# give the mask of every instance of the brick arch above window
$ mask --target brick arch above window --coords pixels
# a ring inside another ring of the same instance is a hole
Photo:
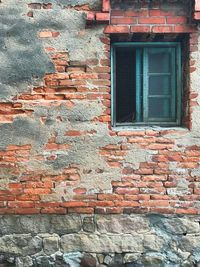
[[[157,19],[158,26],[153,28],[149,28],[145,26],[143,27],[138,27],[138,24],[134,23],[133,19],[123,18],[122,22],[120,27],[119,22],[116,26],[116,20],[112,22],[112,17],[111,0],[102,0],[102,9],[99,11],[88,11],[86,20],[88,25],[95,24],[109,24],[105,28],[105,33],[120,33],[143,32],[155,32],[153,33],[161,32],[165,33],[178,32],[183,32],[188,33],[196,31],[195,27],[195,21],[200,21],[200,0],[192,0],[191,6],[192,8],[192,12],[187,12],[191,14],[189,14],[189,22],[185,23],[185,28],[180,27],[181,22],[184,22],[184,18],[182,17],[175,18],[171,18],[171,22],[166,21],[165,27],[160,27],[160,24],[162,24],[162,17],[160,21]],[[150,16],[153,20],[152,23],[153,25],[156,18],[156,16],[151,13]],[[146,25],[151,24],[150,20],[145,23],[141,20],[142,24]],[[167,24],[174,24],[173,31]],[[159,10],[154,10],[154,14],[156,11],[159,12]],[[134,27],[128,27],[127,25],[132,26]],[[137,15],[140,16],[140,14]],[[157,16],[160,17],[162,16]]]

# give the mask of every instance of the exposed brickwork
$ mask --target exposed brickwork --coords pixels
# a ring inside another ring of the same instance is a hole
[[[87,23],[96,21],[111,24],[106,26],[103,35],[103,26],[101,33],[97,32],[98,38],[98,45],[101,49],[97,56],[86,60],[71,60],[70,50],[57,50],[55,43],[62,37],[63,32],[56,29],[45,28],[38,31],[36,36],[44,45],[44,49],[55,68],[55,72],[46,73],[41,84],[27,88],[26,92],[17,93],[10,101],[0,102],[0,118],[1,126],[9,129],[11,134],[17,120],[30,120],[39,124],[29,131],[30,136],[19,142],[11,138],[5,147],[1,147],[0,154],[0,172],[2,180],[0,194],[0,214],[28,214],[47,213],[60,214],[73,213],[126,214],[151,212],[171,214],[199,214],[200,187],[199,180],[199,168],[200,144],[193,126],[194,111],[198,108],[198,95],[194,83],[190,83],[197,68],[196,54],[199,50],[197,26],[191,22],[185,9],[172,9],[169,0],[169,8],[164,10],[158,5],[151,7],[144,5],[142,9],[110,9],[109,1],[104,0],[101,11],[92,11],[88,4],[64,8],[87,16]],[[105,34],[124,33],[139,33],[190,33],[189,44],[188,88],[186,88],[184,104],[185,108],[184,125],[188,129],[166,129],[142,128],[135,130],[116,130],[111,128],[110,57],[110,36]],[[27,16],[32,20],[37,12],[47,12],[54,8],[54,4],[46,3],[29,3]],[[85,37],[85,29],[80,29],[76,36],[81,39]],[[89,41],[85,45],[85,50],[90,45]]]
[[[144,1],[143,5],[138,6],[138,3],[134,3],[127,9],[120,9],[120,6],[115,6],[111,11],[111,24],[105,28],[105,33],[130,33],[139,32],[168,33],[186,33],[195,32],[195,24],[192,24],[190,20],[190,14],[187,9],[183,9],[175,10],[173,2],[168,5],[172,7],[167,10],[163,8],[161,2],[153,2],[151,6]]]

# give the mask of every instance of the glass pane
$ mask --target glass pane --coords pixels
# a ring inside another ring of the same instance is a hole
[[[149,118],[167,118],[171,117],[170,110],[170,106],[171,102],[169,98],[161,98],[151,97],[153,98],[149,98]]]
[[[125,49],[117,49],[116,54],[116,122],[118,123],[122,123],[133,122],[134,119],[135,121],[136,113],[136,102],[135,98],[136,92],[136,87],[135,85],[136,81],[135,72],[136,72],[135,68],[136,64],[134,64],[135,60],[135,50]]]
[[[149,79],[149,95],[163,95],[170,94],[171,92],[170,87],[170,82],[171,76],[166,76],[162,75],[164,76],[150,76]]]
[[[149,72],[152,73],[166,73],[170,72],[170,56],[171,54],[163,49],[157,49],[158,51],[151,49],[149,49]]]

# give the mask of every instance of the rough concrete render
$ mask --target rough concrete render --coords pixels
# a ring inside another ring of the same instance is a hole
[[[134,266],[138,267],[149,266],[200,266],[200,140],[200,33],[199,29],[200,11],[200,0],[50,0],[40,0],[35,2],[28,0],[0,0],[0,215],[0,266],[16,266],[20,267],[39,266],[68,266],[72,267],[85,266]],[[111,127],[111,75],[110,48],[113,40],[129,42],[136,34],[147,40],[152,40],[158,36],[169,39],[181,38],[183,49],[183,80],[182,121],[180,127]]]

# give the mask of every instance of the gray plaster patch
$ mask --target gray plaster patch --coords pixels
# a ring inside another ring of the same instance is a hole
[[[149,162],[151,159],[151,152],[153,151],[148,151],[144,149],[137,147],[138,148],[134,148],[129,151],[125,158],[125,162],[128,164],[132,164],[130,165],[135,169],[139,169],[139,166],[141,162]]]
[[[52,3],[53,5],[57,5],[63,8],[66,7],[74,7],[88,4],[91,9],[100,10],[102,5],[102,0],[47,0],[49,1],[44,0],[40,0],[36,2],[39,3],[44,3],[44,4],[48,2],[48,3]],[[28,0],[23,0],[28,4],[31,2]],[[3,1],[5,0],[1,0]]]
[[[15,96],[18,93],[27,90],[28,85],[35,82],[34,80],[42,79],[46,71],[47,72],[54,72],[54,67],[43,50],[41,41],[37,37],[38,28],[43,26],[31,22],[25,14],[27,6],[21,2],[16,4],[16,1],[9,0],[0,4],[0,14],[1,18],[0,25],[0,63],[1,61],[0,70],[0,95],[1,99],[8,99]]]
[[[174,188],[167,188],[167,194],[170,195],[179,195],[177,196],[188,194],[190,193],[190,190],[188,186],[189,186],[189,182],[186,178],[182,176],[182,177],[180,176],[177,182],[177,186]]]
[[[103,31],[103,26],[99,26],[89,29],[85,29],[86,23],[86,17],[84,12],[78,11],[71,9],[62,9],[57,6],[55,8],[47,12],[43,12],[39,11],[35,13],[35,17],[34,17],[41,29],[52,29],[61,33],[57,38],[43,38],[43,44],[46,46],[52,46],[59,51],[68,51],[70,56],[70,60],[85,61],[89,59],[103,56],[103,45],[100,41],[99,38]],[[59,11],[59,16],[57,15]]]
[[[73,5],[86,3],[86,1],[55,1],[48,1],[54,3],[54,8],[51,10],[40,9],[42,10],[34,10],[34,18],[29,18],[26,14],[30,10],[27,5],[31,1],[18,1],[16,5],[16,0],[3,1],[0,5],[0,14],[1,18],[0,25],[0,59],[1,63],[0,70],[0,98],[3,100],[9,100],[16,95],[25,91],[30,90],[29,86],[35,84],[42,84],[45,73],[51,73],[55,71],[52,63],[50,59],[43,49],[44,46],[53,46],[58,51],[69,51],[71,60],[80,60],[84,61],[91,58],[95,58],[99,53],[99,57],[103,52],[103,45],[99,40],[99,34],[102,34],[102,26],[89,30],[85,30],[85,16],[84,12],[76,11],[72,9],[63,9],[63,5]],[[59,38],[43,38],[43,40],[38,37],[38,31],[51,30],[60,32]],[[89,1],[90,6],[98,6],[98,1]],[[38,1],[42,3],[46,1]],[[86,44],[88,45],[86,50]]]
[[[34,149],[41,149],[46,142],[47,142],[49,135],[48,128],[47,128],[43,125],[42,125],[40,121],[37,121],[30,118],[23,118],[17,117],[13,122],[13,123],[4,124],[0,125],[0,150],[4,150],[7,146],[11,144],[20,145],[32,144],[34,145]]]
[[[88,5],[92,8],[97,8],[95,9],[99,8],[100,10],[102,3],[102,1],[100,0],[56,0],[57,4],[60,4],[64,6],[75,6],[79,5],[90,4]],[[49,1],[52,2],[54,2],[54,0]]]
[[[71,164],[78,164],[80,167],[79,173],[81,178],[79,183],[74,186],[76,188],[79,184],[88,190],[88,193],[93,193],[104,192],[111,193],[112,191],[111,181],[116,180],[120,180],[121,172],[120,168],[110,168],[105,160],[99,153],[99,149],[109,144],[116,144],[124,138],[116,138],[112,137],[107,134],[107,126],[100,124],[94,124],[94,128],[97,133],[92,136],[86,135],[82,137],[64,137],[64,143],[67,143],[71,145],[70,149],[67,152],[67,154],[62,154],[58,155],[57,159],[53,161],[48,161],[45,163],[53,167],[53,168],[58,170],[62,168],[67,167]],[[64,181],[56,184],[55,191],[56,195],[62,195],[66,200],[71,198],[73,194],[73,187],[66,186]],[[88,129],[91,129],[91,125],[85,123],[83,129],[81,124],[75,124],[77,130],[84,129],[88,125]],[[61,135],[58,139],[63,141],[63,137]],[[103,171],[99,173],[95,170],[100,169]],[[49,196],[44,196],[45,199]]]

